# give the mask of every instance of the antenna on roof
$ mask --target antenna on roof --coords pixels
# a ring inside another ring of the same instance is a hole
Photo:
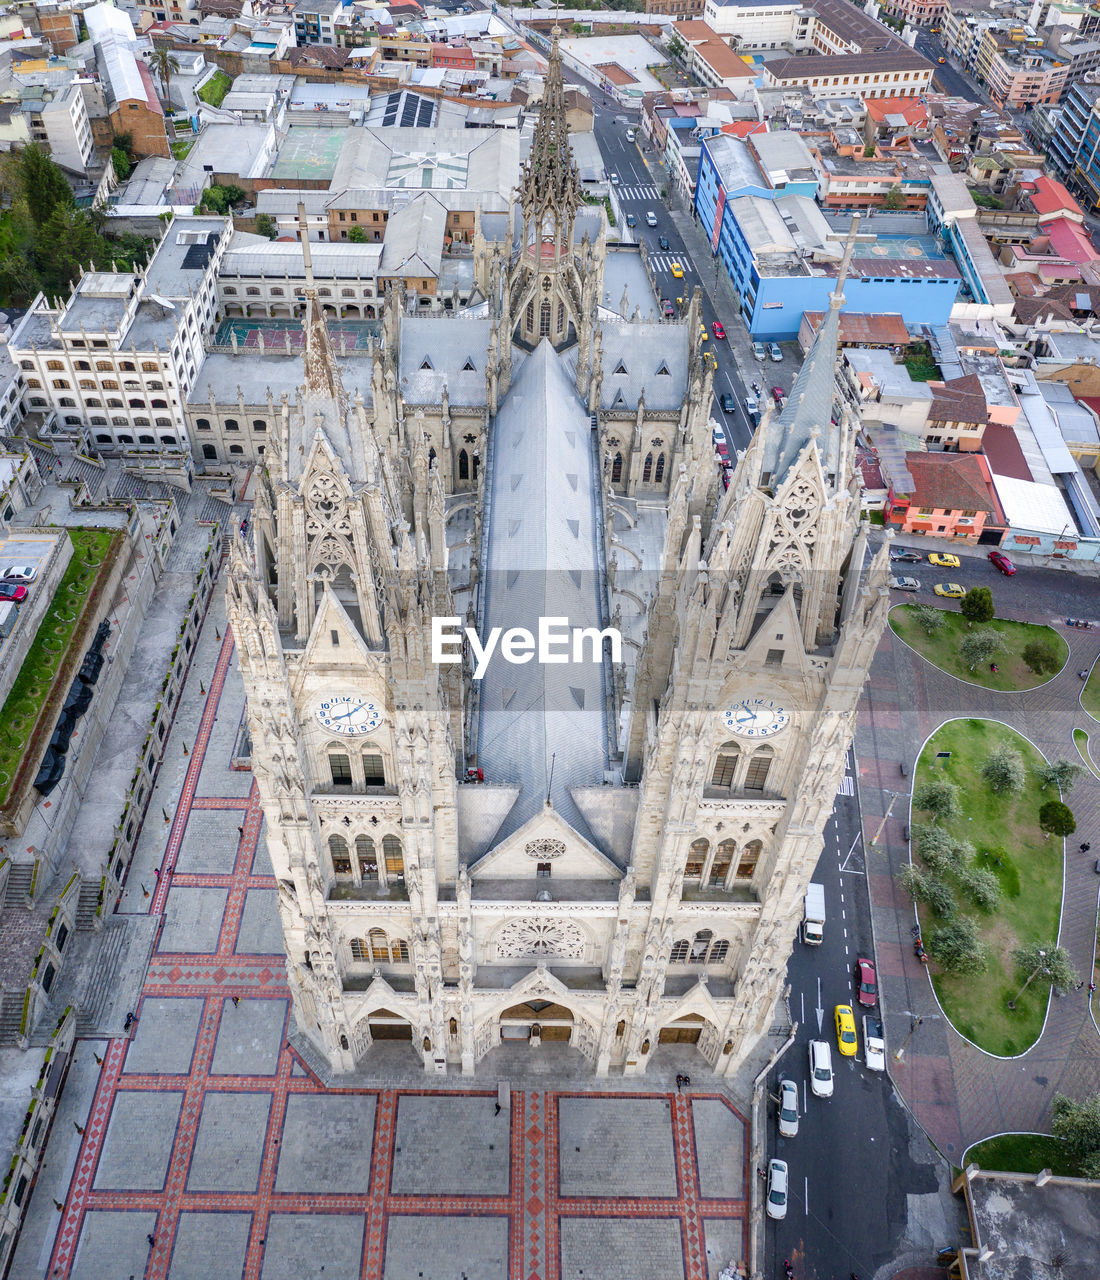
[[[551,755],[551,766],[549,776],[546,798],[546,803],[549,807],[551,803],[551,794],[554,769],[556,758],[556,752]]]
[[[302,244],[304,269],[305,273],[306,288],[311,289],[314,285],[312,270],[311,252],[309,247],[308,230],[304,202],[299,199],[298,206],[299,237]]]
[[[830,309],[839,310],[844,304],[843,288],[847,278],[856,242],[860,217],[859,213],[853,213],[850,224],[838,277],[835,291],[830,295]]]

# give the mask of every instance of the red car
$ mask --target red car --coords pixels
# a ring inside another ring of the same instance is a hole
[[[661,302],[662,314],[666,317],[675,317],[675,309],[671,300],[667,298],[663,298]]]
[[[18,603],[23,601],[28,594],[26,586],[6,583],[0,584],[0,602],[13,602]]]
[[[997,569],[1003,574],[1010,577],[1016,573],[1016,568],[1012,562],[1004,555],[998,551],[993,551],[988,554],[988,558]]]
[[[726,336],[724,326],[718,321],[714,321],[711,326],[713,335],[716,340],[724,340]]]
[[[856,962],[856,997],[859,1004],[865,1007],[874,1007],[877,1003],[877,979],[875,967],[872,961],[861,956]]]
[[[780,406],[786,394],[782,387],[776,386],[771,387],[771,393],[776,404]]]
[[[729,465],[730,461],[728,447],[724,441],[715,443],[715,451],[723,465]]]

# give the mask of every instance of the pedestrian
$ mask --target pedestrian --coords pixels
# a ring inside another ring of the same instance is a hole
[[[237,829],[239,834],[243,839],[244,831],[243,825],[239,825]]]
[[[1092,845],[1088,842],[1083,842],[1080,847],[1080,851],[1083,853],[1088,853]]]
[[[82,1137],[85,1132],[84,1128],[80,1125],[74,1120],[73,1122],[76,1130]]]
[[[1096,984],[1090,981],[1088,988],[1090,994],[1095,992],[1096,988]]]
[[[501,1105],[498,1100],[495,1104],[495,1108],[494,1115],[498,1117],[502,1109]]]
[[[93,1052],[93,1057],[97,1064],[97,1065],[103,1066],[103,1058]]]
[[[150,1247],[155,1247],[156,1239],[155,1235],[151,1233],[147,1233],[147,1240]]]
[[[124,1022],[124,1029],[128,1030],[131,1026],[134,1020],[134,1016],[133,1012],[128,1012]]]
[[[998,665],[994,662],[990,662],[990,668],[992,673],[998,673]]]
[[[154,874],[155,878],[159,881],[160,876],[161,872],[159,868],[154,868]]]
[[[1084,985],[1084,979],[1078,981],[1075,985],[1075,990],[1080,990]]]
[[[235,1007],[239,1007],[240,998],[237,994],[232,997],[232,1002]]]

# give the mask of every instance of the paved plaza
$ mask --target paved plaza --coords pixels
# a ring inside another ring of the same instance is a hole
[[[327,1276],[347,1280],[707,1280],[748,1249],[748,1138],[745,1117],[716,1092],[666,1093],[660,1081],[606,1082],[562,1076],[556,1088],[513,1087],[500,1109],[495,1075],[430,1084],[409,1047],[391,1086],[326,1088],[287,1041],[292,1025],[272,871],[264,847],[262,815],[250,773],[231,767],[243,714],[243,695],[220,597],[211,609],[120,910],[163,920],[128,1037],[80,1042],[11,1273],[14,1280],[54,1277],[78,1280],[301,1280]]]

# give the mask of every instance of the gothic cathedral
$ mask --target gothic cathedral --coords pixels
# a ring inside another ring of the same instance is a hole
[[[356,386],[344,385],[308,273],[304,378],[293,403],[285,398],[257,492],[250,543],[234,543],[226,594],[245,687],[253,769],[263,804],[298,1030],[335,1075],[370,1068],[394,1051],[416,1055],[427,1071],[469,1073],[508,1042],[567,1042],[599,1073],[642,1074],[664,1044],[691,1042],[716,1073],[733,1073],[769,1026],[852,736],[856,706],[888,608],[886,549],[871,557],[860,527],[853,420],[835,405],[834,373],[845,264],[825,319],[782,414],[766,416],[722,493],[711,440],[712,373],[701,349],[698,296],[676,320],[644,321],[608,304],[603,287],[610,254],[601,210],[584,206],[569,144],[556,37],[538,123],[515,215],[484,217],[474,243],[479,295],[461,317],[413,317],[395,292]],[[478,661],[476,651],[497,628],[538,630],[546,618],[569,623],[573,661]],[[437,651],[439,623],[481,637]]]

